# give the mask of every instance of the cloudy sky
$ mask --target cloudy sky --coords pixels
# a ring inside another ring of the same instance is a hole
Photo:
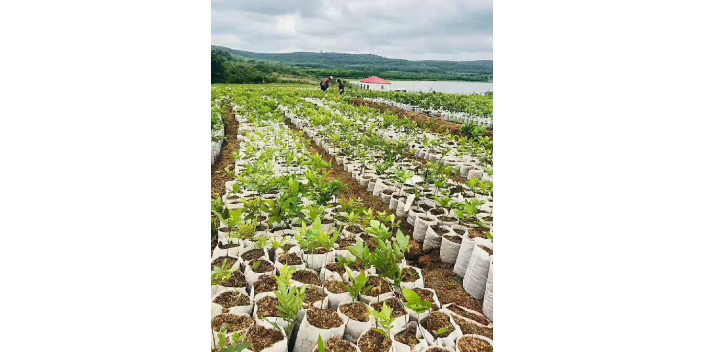
[[[211,44],[255,52],[292,52],[296,51],[362,53],[370,53],[392,58],[416,60],[470,60],[493,59],[493,0],[263,0],[211,0]]]

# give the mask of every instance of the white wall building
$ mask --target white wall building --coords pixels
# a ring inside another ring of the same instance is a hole
[[[376,76],[368,78],[360,81],[361,90],[362,89],[382,91],[392,91],[392,84],[385,80]]]

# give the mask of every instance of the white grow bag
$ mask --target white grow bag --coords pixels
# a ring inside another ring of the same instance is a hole
[[[486,284],[492,258],[487,252],[476,245],[473,250],[468,267],[463,280],[463,287],[468,294],[477,299],[482,299],[486,289]],[[493,250],[493,247],[491,243],[483,245]]]
[[[431,333],[422,326],[422,321],[430,315],[428,314],[423,316],[419,321],[419,328],[423,336],[426,340],[430,346],[444,347],[448,348],[452,350],[455,346],[454,341],[458,337],[462,335],[461,329],[455,322],[451,315],[451,311],[443,308],[435,312],[441,312],[447,315],[450,320],[450,324],[454,327],[454,331],[445,337],[441,337],[436,339]]]
[[[341,307],[345,305],[355,303],[351,301],[347,301],[349,302],[344,302],[339,305],[337,310],[338,314],[342,316],[345,323],[345,329],[343,338],[348,341],[352,342],[356,342],[359,338],[361,334],[373,327],[374,320],[371,314],[369,314],[369,318],[367,322],[363,322],[352,319],[341,312]],[[360,303],[365,305],[368,309],[372,309],[368,305],[362,302],[355,302]]]
[[[345,329],[344,316],[337,312],[343,322],[340,326],[329,329],[321,329],[310,324],[307,318],[308,314],[305,315],[300,325],[294,347],[292,352],[309,352],[317,346],[318,336],[322,337],[323,341],[325,341],[333,337],[343,338]]]

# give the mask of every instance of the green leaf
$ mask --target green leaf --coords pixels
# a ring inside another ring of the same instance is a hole
[[[318,341],[318,352],[325,352],[324,342],[321,336],[319,334]]]

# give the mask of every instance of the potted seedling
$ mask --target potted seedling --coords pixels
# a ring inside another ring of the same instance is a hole
[[[370,314],[374,317],[375,327],[368,330],[359,337],[357,344],[362,352],[388,352],[392,350],[391,330],[394,320],[392,317],[393,310],[384,303],[383,306],[379,312],[370,309]]]
[[[366,304],[359,301],[361,293],[365,290],[365,286],[368,280],[367,276],[364,272],[360,273],[356,278],[352,278],[351,272],[347,269],[349,277],[351,278],[351,284],[347,284],[343,282],[344,287],[352,298],[352,301],[345,303],[340,303],[338,307],[338,312],[343,315],[346,323],[344,338],[348,341],[356,341],[364,331],[368,330],[372,325],[369,312],[370,307]],[[366,288],[367,292],[371,287]]]
[[[452,318],[449,311],[445,309],[441,309],[427,314],[419,318],[419,323],[422,335],[427,340],[429,345],[434,345],[454,347],[454,340],[461,335],[461,331]]]
[[[240,352],[246,349],[248,349],[252,346],[250,343],[246,343],[245,340],[246,336],[240,334],[236,332],[228,334],[227,327],[227,323],[222,324],[220,331],[217,334],[218,343],[217,344],[217,352]],[[215,345],[215,340],[213,340],[213,341]]]
[[[333,250],[338,237],[339,233],[335,232],[331,235],[322,229],[320,217],[316,217],[311,227],[307,227],[304,221],[301,233],[296,235],[296,239],[303,250],[303,258],[306,263],[308,268],[315,269],[319,269],[331,262],[334,258]]]

